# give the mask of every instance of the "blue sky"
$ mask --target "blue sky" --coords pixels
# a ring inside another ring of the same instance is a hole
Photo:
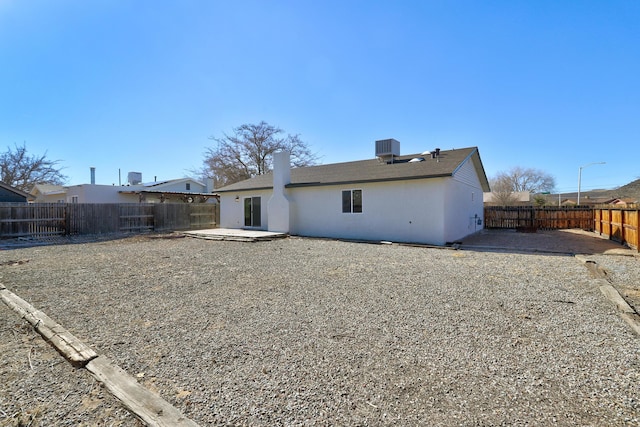
[[[516,166],[538,168],[555,176],[559,192],[577,191],[579,167],[594,162],[607,162],[582,169],[582,190],[619,187],[640,177],[640,1],[578,1],[476,1],[343,1],[69,0],[0,0],[0,148],[26,143],[28,152],[59,160],[69,184],[89,183],[91,166],[96,167],[97,184],[117,184],[119,169],[124,183],[128,171],[142,172],[144,181],[179,178],[200,167],[210,136],[221,136],[240,124],[264,121],[300,136],[325,163],[373,158],[375,139],[396,138],[404,155],[437,148],[445,149],[478,146],[488,177]]]

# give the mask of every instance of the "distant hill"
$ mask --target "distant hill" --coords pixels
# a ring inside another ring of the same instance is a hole
[[[640,179],[638,179],[616,189],[600,189],[584,191],[581,192],[582,201],[585,202],[590,199],[592,201],[597,200],[601,202],[605,199],[612,199],[616,198],[623,199],[633,199],[640,202]],[[570,199],[577,200],[577,192],[565,193],[561,194],[561,199]],[[557,193],[551,196],[555,200],[557,197]]]
[[[640,200],[640,179],[636,180],[617,189],[609,191],[614,197],[623,198],[634,198]]]
[[[636,180],[618,188],[608,190],[600,189],[581,192],[582,197],[589,199],[617,198],[622,199],[634,199],[640,202],[640,179]],[[572,193],[568,197],[573,197],[576,195]]]

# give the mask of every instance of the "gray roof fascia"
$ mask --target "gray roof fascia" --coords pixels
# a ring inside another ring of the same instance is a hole
[[[218,193],[207,193],[193,192],[169,191],[155,190],[136,189],[132,190],[119,190],[118,193],[125,194],[138,194],[142,193],[153,194],[169,194],[191,196],[201,196],[216,197]]]
[[[243,192],[247,192],[263,190],[272,190],[274,186],[264,186],[262,187],[256,187],[241,189],[221,190],[215,190],[217,194],[218,193],[226,193]]]
[[[317,182],[311,183],[289,184],[285,185],[285,188],[317,187],[328,186],[342,186],[350,184],[376,183],[381,182],[403,181],[414,180],[450,177],[453,175],[447,172],[446,174],[441,174],[421,175],[405,177],[386,178],[354,180],[340,181],[325,183]]]

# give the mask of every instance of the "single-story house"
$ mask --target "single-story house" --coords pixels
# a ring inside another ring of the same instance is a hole
[[[483,193],[490,189],[477,147],[427,152],[419,154],[400,156],[399,141],[390,139],[376,141],[376,158],[365,160],[290,169],[289,153],[275,153],[273,172],[223,187],[217,190],[220,197],[220,226],[224,228],[239,228],[274,231],[304,236],[379,241],[409,242],[440,245],[456,241],[483,228]]]
[[[120,197],[128,197],[135,196],[138,202],[155,203],[159,202],[186,203],[202,203],[206,202],[217,201],[217,195],[213,193],[213,179],[209,180],[206,184],[191,178],[183,178],[135,185],[119,190]]]
[[[32,197],[31,195],[12,186],[0,180],[0,202],[13,203],[27,203]]]
[[[487,192],[483,194],[483,200],[486,205],[506,205],[504,204],[518,205],[529,204],[531,201],[531,195],[529,191],[523,191],[521,192],[512,192],[508,193],[500,192]]]
[[[66,202],[66,187],[61,185],[45,184],[37,184],[31,189],[30,194],[36,203],[62,203]]]
[[[191,178],[178,179],[121,185],[84,184],[68,186],[58,186],[36,185],[31,191],[36,203],[141,203],[160,203],[164,202],[179,203],[199,203],[217,201],[217,195],[213,193],[212,182],[205,184]]]
[[[638,204],[638,199],[632,198],[616,198],[607,202],[607,204],[614,205],[617,207],[627,207],[629,206]]]

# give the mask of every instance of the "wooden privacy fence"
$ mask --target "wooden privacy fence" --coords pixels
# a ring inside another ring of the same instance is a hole
[[[42,204],[0,203],[0,238],[31,237],[39,238],[48,236],[119,233],[133,233],[147,231],[165,231],[213,228],[218,224],[219,204],[201,203],[196,204],[180,203],[75,204],[60,203]]]
[[[594,225],[595,231],[602,235],[608,236],[609,239],[614,240],[638,250],[640,246],[638,227],[640,212],[640,208],[594,208]]]
[[[594,225],[593,208],[589,207],[543,207],[521,206],[487,206],[484,210],[485,228],[502,229],[521,229],[531,231],[539,229],[547,230],[554,229],[563,229],[578,228],[586,230],[594,230]]]

